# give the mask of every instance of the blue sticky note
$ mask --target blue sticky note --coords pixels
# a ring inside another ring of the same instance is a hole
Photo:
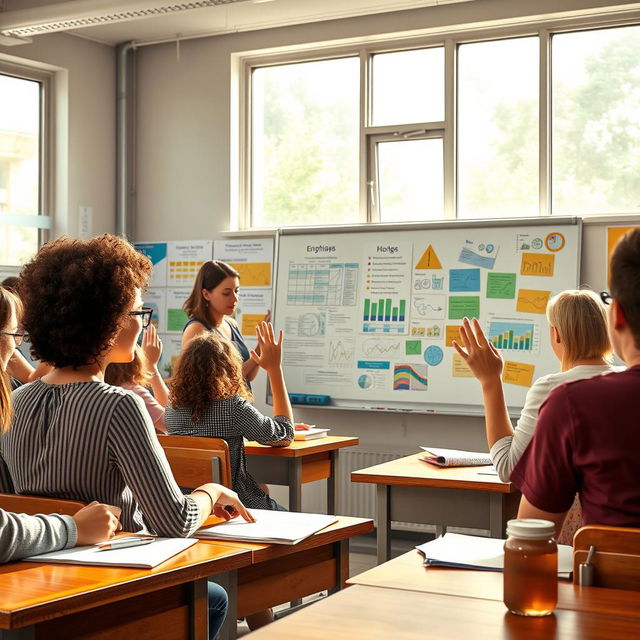
[[[450,269],[449,290],[452,292],[480,292],[480,268],[475,268],[473,269]]]

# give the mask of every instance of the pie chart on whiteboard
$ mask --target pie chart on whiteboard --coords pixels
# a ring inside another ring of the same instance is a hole
[[[361,389],[369,389],[373,386],[373,381],[371,376],[366,374],[364,374],[358,377],[358,384]]]

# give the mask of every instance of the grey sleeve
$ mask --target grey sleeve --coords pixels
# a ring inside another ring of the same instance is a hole
[[[506,436],[495,442],[490,451],[491,458],[501,481],[508,482],[512,471],[527,447],[533,436],[540,406],[553,386],[546,378],[539,378],[532,386],[527,393],[525,403],[512,436]]]
[[[0,563],[18,560],[25,557],[72,547],[76,544],[77,536],[77,530],[75,522],[71,516],[59,515],[33,515],[8,513],[0,508]]]
[[[294,426],[290,419],[281,415],[271,418],[263,415],[252,405],[244,399],[239,398],[235,410],[234,417],[240,431],[244,437],[266,445],[280,447],[289,445],[294,440]]]

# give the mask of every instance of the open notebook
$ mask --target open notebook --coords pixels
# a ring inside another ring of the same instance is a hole
[[[446,533],[442,536],[415,548],[425,557],[424,565],[441,566],[498,571],[502,571],[504,567],[504,544],[506,540],[450,533]],[[558,576],[562,578],[568,578],[572,570],[573,560],[573,547],[566,545],[558,545]]]
[[[339,520],[336,516],[330,515],[250,509],[251,514],[256,518],[256,523],[248,523],[239,517],[224,523],[199,529],[194,535],[199,538],[210,539],[228,540],[260,543],[295,544]]]
[[[100,551],[97,546],[84,546],[31,556],[22,561],[62,564],[117,566],[147,569],[153,568],[197,543],[197,539],[191,538],[157,538],[153,543],[145,545],[104,551]]]
[[[430,447],[420,447],[426,452],[421,458],[421,460],[440,467],[477,466],[491,465],[492,461],[488,453],[464,451]]]

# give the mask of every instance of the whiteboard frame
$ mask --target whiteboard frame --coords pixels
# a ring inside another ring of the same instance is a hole
[[[275,231],[274,256],[273,300],[272,318],[277,318],[277,301],[276,288],[278,284],[280,245],[281,236],[375,232],[447,229],[463,229],[499,227],[527,227],[555,225],[560,226],[578,225],[578,239],[576,257],[576,288],[580,287],[581,275],[582,233],[583,219],[577,216],[543,216],[532,218],[479,219],[408,223],[373,223],[353,225],[342,225],[279,228]],[[484,416],[484,405],[453,405],[449,404],[433,405],[425,404],[425,408],[395,406],[385,401],[385,406],[376,407],[369,403],[364,403],[360,400],[346,400],[340,399],[337,405],[295,405],[305,408],[344,410],[371,410],[385,412],[436,415]],[[508,405],[507,409],[510,417],[519,417],[522,407]],[[266,385],[266,404],[273,405],[270,383]]]

